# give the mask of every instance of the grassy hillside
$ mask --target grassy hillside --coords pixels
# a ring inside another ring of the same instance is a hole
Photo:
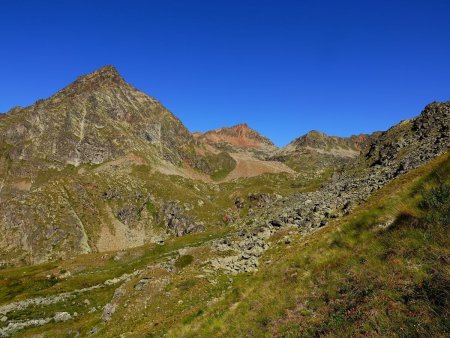
[[[296,192],[316,189],[329,175],[313,178],[300,175],[295,176],[284,173],[268,174],[221,183],[210,183],[157,172],[152,166],[144,162],[135,163],[124,158],[123,162],[115,161],[100,165],[67,166],[64,170],[47,169],[39,171],[35,180],[17,179],[14,184],[3,187],[2,193],[11,199],[0,204],[0,213],[12,215],[25,224],[22,236],[16,229],[10,229],[4,234],[4,238],[15,238],[17,243],[16,250],[5,244],[0,250],[0,261],[8,262],[14,260],[16,264],[38,263],[50,259],[67,258],[89,251],[80,249],[78,229],[83,228],[86,236],[85,247],[90,246],[92,251],[121,249],[127,246],[116,236],[118,224],[136,234],[131,238],[143,238],[142,243],[129,241],[130,247],[156,241],[167,237],[165,223],[164,202],[177,201],[182,213],[197,222],[203,222],[207,228],[224,225],[224,215],[228,213],[228,209],[240,214],[235,217],[245,217],[247,209],[235,210],[234,203],[237,197],[245,198],[251,193],[276,193],[284,196]],[[227,154],[218,154],[215,159],[225,176],[237,163]],[[14,194],[18,194],[16,186],[29,182],[32,189],[13,198]],[[22,249],[21,238],[27,238],[33,249]],[[99,245],[99,241],[108,231],[111,235],[106,244]],[[126,211],[127,218],[119,216]],[[53,240],[60,235],[61,241]]]
[[[208,260],[221,254],[211,249],[211,241],[229,236],[240,229],[233,227],[220,227],[166,241],[165,245],[149,245],[127,251],[84,255],[71,260],[30,267],[5,269],[0,272],[0,308],[6,304],[40,296],[49,297],[75,291],[70,297],[45,305],[35,305],[7,312],[8,319],[17,321],[52,317],[57,312],[66,311],[74,317],[66,322],[51,321],[47,324],[18,331],[19,336],[41,335],[51,337],[64,337],[78,334],[82,336],[116,337],[125,332],[132,337],[153,336],[191,337],[338,336],[401,336],[405,337],[446,336],[449,332],[450,274],[448,260],[450,243],[448,227],[450,214],[449,208],[450,158],[447,154],[395,180],[374,194],[366,204],[355,210],[353,214],[337,220],[309,235],[305,235],[286,229],[274,234],[270,248],[261,258],[258,273],[231,276],[219,271],[208,275]],[[109,323],[102,320],[105,305],[112,302],[118,305],[116,311]],[[130,275],[124,281],[118,281],[125,273]],[[0,329],[7,325],[0,321]],[[291,241],[284,240],[289,233]],[[81,288],[96,287],[87,291]]]
[[[450,192],[450,156],[447,154],[420,168],[394,181],[373,196],[364,207],[359,208],[354,214],[335,223],[288,248],[278,246],[273,248],[265,258],[268,263],[255,275],[242,275],[235,279],[232,291],[212,308],[203,307],[201,316],[187,325],[180,325],[171,331],[171,336],[222,336],[227,337],[284,336],[288,337],[309,336],[398,336],[406,337],[447,336],[450,332],[449,312],[450,286],[449,248]]]

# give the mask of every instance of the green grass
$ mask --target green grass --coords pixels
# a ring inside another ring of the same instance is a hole
[[[175,267],[178,267],[176,268],[181,269],[187,266],[193,262],[194,261],[194,257],[190,255],[181,255],[175,262]]]
[[[125,331],[133,331],[135,335],[199,337],[220,336],[226,337],[303,336],[445,336],[449,331],[449,269],[447,260],[449,243],[448,225],[436,221],[448,216],[445,207],[447,186],[450,182],[450,162],[448,155],[395,180],[379,191],[364,205],[351,214],[306,237],[294,236],[294,242],[289,246],[277,242],[284,234],[276,234],[272,246],[261,259],[260,272],[229,277],[218,272],[213,283],[199,275],[204,262],[212,256],[204,244],[209,240],[226,236],[236,230],[230,227],[212,228],[204,233],[194,234],[167,241],[164,246],[153,245],[129,250],[118,260],[113,259],[114,254],[92,254],[78,257],[74,260],[29,267],[0,270],[0,302],[7,302],[43,295],[48,295],[95,285],[104,281],[172,258],[177,269],[171,273],[160,269],[153,272],[150,280],[168,281],[158,289],[158,283],[138,293],[133,288],[137,280],[126,284],[126,296],[112,321],[105,326],[100,319],[102,307],[111,300],[116,286],[82,294],[67,302],[41,307],[33,307],[10,314],[10,318],[18,319],[48,316],[57,311],[79,312],[79,317],[66,323],[51,323],[41,327],[24,330],[21,334],[28,335],[44,333],[48,336],[65,336],[69,331],[87,335],[91,327],[97,327],[99,337],[114,337]],[[71,270],[72,276],[64,280],[45,277]],[[188,247],[189,253],[178,257],[179,249]],[[100,310],[88,314],[90,306],[95,306]],[[426,218],[431,212],[437,213],[433,219]],[[245,189],[245,182],[239,189]]]
[[[206,156],[206,160],[210,165],[212,169],[211,178],[216,181],[219,181],[225,178],[231,171],[235,169],[237,162],[226,152],[221,152],[214,155],[210,155]]]
[[[208,231],[204,233],[194,234],[168,240],[164,246],[154,245],[129,250],[122,255],[119,260],[114,259],[115,253],[91,254],[78,257],[72,261],[63,261],[56,264],[48,264],[26,267],[5,269],[0,271],[0,304],[24,299],[50,295],[80,289],[102,283],[106,280],[118,277],[125,273],[130,273],[138,269],[144,269],[149,265],[177,257],[179,249],[187,247],[194,249],[203,245],[208,241],[224,236],[232,229],[222,228],[214,231]],[[79,316],[75,319],[65,323],[50,323],[40,327],[20,331],[20,335],[27,335],[45,332],[46,336],[58,337],[63,336],[72,329],[86,335],[93,326],[104,330],[104,325],[100,317],[104,306],[111,300],[116,289],[121,284],[118,284],[78,294],[68,300],[44,306],[32,306],[22,310],[14,311],[8,314],[8,319],[17,320],[51,317],[58,311],[77,312]],[[195,260],[191,254],[178,257],[175,264],[179,272],[175,275],[177,279],[172,282],[167,289],[173,294],[176,300],[188,296],[182,312],[178,312],[179,308],[174,305],[172,315],[180,318],[192,315],[190,304],[197,304],[201,301],[195,296],[191,299],[190,290],[202,290],[207,294],[211,291],[204,290],[209,284],[188,276],[196,273]],[[155,302],[167,306],[168,298],[167,293],[155,294]],[[70,270],[72,274],[68,279],[59,279],[47,276],[53,273],[62,273]],[[132,325],[133,320],[117,323],[119,328],[125,325]],[[94,305],[98,310],[94,312],[89,312]],[[216,292],[220,292],[222,287],[218,286]],[[172,306],[177,302],[172,300]],[[190,271],[186,277],[186,270]],[[86,299],[90,302],[85,304]],[[152,311],[158,310],[154,307]]]
[[[113,254],[91,254],[80,256],[73,261],[66,261],[26,267],[10,268],[0,270],[0,304],[34,297],[51,295],[92,286],[141,268],[159,259],[176,255],[179,249],[187,246],[194,247],[201,245],[207,241],[226,235],[232,229],[222,228],[211,231],[188,235],[170,240],[163,246],[155,245],[132,249],[122,259],[117,261],[112,259]],[[75,271],[69,279],[55,281],[46,277],[61,269]],[[181,259],[182,264],[186,264],[190,259],[188,255]]]
[[[314,190],[325,180],[327,175],[311,178],[300,175],[293,176],[285,173],[263,175],[256,177],[238,179],[231,182],[213,183],[192,180],[178,176],[162,174],[154,171],[153,167],[145,164],[129,166],[117,169],[111,163],[99,166],[83,165],[79,167],[68,166],[60,171],[53,169],[38,171],[31,190],[24,201],[16,206],[17,213],[24,213],[28,218],[28,222],[34,228],[55,227],[66,233],[72,234],[78,231],[78,218],[82,223],[91,247],[96,247],[100,238],[102,229],[107,228],[111,234],[115,234],[114,220],[122,209],[132,210],[131,221],[127,224],[130,228],[145,229],[158,235],[165,236],[163,206],[164,201],[179,201],[181,207],[188,204],[194,208],[183,212],[195,221],[203,222],[208,229],[223,225],[224,216],[228,209],[234,209],[235,198],[240,196],[246,198],[249,193],[274,193],[285,195],[295,192]],[[71,257],[79,253],[77,236],[68,235],[62,245],[53,248],[55,258],[59,255],[66,257]],[[45,260],[45,249],[50,245],[50,240],[43,233],[36,230],[36,235],[33,239],[34,253],[33,258]],[[217,168],[221,168],[228,172],[234,169],[235,161],[225,152],[213,156]],[[31,264],[30,257],[23,252],[13,252],[4,250],[0,252],[0,259],[6,261],[22,255],[22,260],[16,259],[15,264]],[[241,218],[247,215],[248,207],[237,211]],[[106,194],[112,191],[118,192],[113,198],[106,198]],[[6,186],[1,193],[15,192]],[[144,197],[138,200],[137,193]]]
[[[206,232],[167,240],[164,246],[150,245],[125,251],[118,260],[113,253],[89,254],[70,260],[41,265],[0,270],[0,304],[33,297],[50,295],[96,285],[109,279],[171,259],[176,269],[171,273],[161,268],[152,271],[151,280],[164,281],[138,293],[133,290],[135,280],[127,284],[127,295],[113,321],[106,326],[101,322],[101,308],[112,299],[116,285],[80,295],[66,302],[16,311],[7,316],[13,319],[38,318],[60,311],[78,312],[80,316],[76,320],[65,323],[52,323],[42,327],[23,330],[24,336],[46,332],[47,336],[62,336],[71,330],[86,336],[91,327],[99,327],[98,336],[117,336],[128,330],[141,337],[146,334],[191,337],[204,336],[243,337],[281,336],[286,337],[309,336],[446,336],[449,332],[450,284],[448,258],[449,238],[448,234],[450,167],[450,155],[444,155],[425,166],[398,178],[376,193],[362,206],[353,213],[306,237],[295,236],[290,247],[276,241],[285,234],[276,234],[271,247],[260,260],[260,272],[230,277],[219,273],[211,281],[204,276],[202,270],[212,253],[203,245],[210,240],[230,235],[237,228],[208,226]],[[286,193],[316,190],[332,172],[314,180],[282,174],[271,174],[219,184],[219,191],[211,184],[151,173],[148,166],[136,166],[128,180],[119,175],[112,181],[110,177],[95,176],[88,172],[67,188],[72,206],[78,210],[85,208],[83,202],[93,199],[105,189],[114,187],[120,190],[126,200],[136,198],[126,193],[128,186],[150,192],[159,198],[177,200],[195,205],[200,198],[206,203],[204,207],[196,207],[190,212],[200,220],[216,220],[223,209],[232,206],[235,198],[253,193]],[[148,214],[157,213],[157,203],[149,202],[144,207]],[[56,277],[68,270],[72,275],[65,280]],[[188,254],[179,256],[179,249],[188,247]],[[90,306],[96,306],[100,311],[88,314]],[[104,201],[112,205],[131,201]],[[82,186],[77,196],[71,191]],[[90,217],[88,210],[80,218]],[[91,305],[83,303],[87,298]],[[246,213],[248,205],[241,212]]]
[[[267,253],[273,263],[263,266],[259,272],[251,276],[243,275],[236,278],[233,291],[199,318],[173,329],[170,335],[187,337],[208,336],[238,337],[247,336],[257,337],[272,336],[292,337],[305,336],[389,336],[418,337],[428,336],[443,337],[449,334],[450,271],[448,262],[449,234],[449,224],[435,221],[449,216],[448,211],[439,204],[431,210],[425,207],[423,201],[441,199],[450,183],[450,166],[449,155],[445,155],[429,164],[394,181],[378,192],[362,207],[353,214],[306,238],[288,251],[281,247],[274,247]],[[432,220],[427,218],[431,211],[438,213],[439,217]]]

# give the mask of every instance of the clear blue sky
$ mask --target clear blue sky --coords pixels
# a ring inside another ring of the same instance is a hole
[[[37,99],[49,96],[81,75],[107,64],[114,64],[127,81],[158,99],[182,120],[191,131],[201,131],[246,122],[281,146],[313,128],[339,136],[385,129],[401,120],[417,115],[428,102],[450,100],[450,0],[309,1],[257,0],[198,1],[182,0],[136,1],[54,0],[0,0],[0,112],[17,105],[30,105]]]

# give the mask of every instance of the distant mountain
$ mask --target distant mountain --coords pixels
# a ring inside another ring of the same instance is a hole
[[[376,137],[377,133],[370,135],[363,134],[344,137],[330,136],[322,132],[313,130],[302,136],[294,140],[287,145],[276,152],[272,159],[288,163],[293,168],[299,171],[311,170],[316,171],[322,171],[328,168],[336,167],[357,157],[360,153],[362,149],[366,148],[372,141]]]
[[[223,177],[235,166],[235,160],[229,156],[227,152],[218,153],[207,149],[201,141],[196,140],[179,119],[154,98],[140,91],[126,82],[113,66],[106,66],[94,72],[80,77],[74,82],[47,99],[41,100],[27,108],[17,107],[4,114],[0,120],[0,157],[8,157],[11,161],[9,171],[14,171],[18,177],[22,171],[25,178],[31,178],[37,175],[38,171],[45,168],[56,168],[60,170],[69,165],[77,167],[83,164],[99,164],[125,157],[132,153],[160,170],[190,177],[207,178],[220,172]]]
[[[247,124],[243,123],[230,127],[226,127],[205,132],[197,132],[193,134],[196,139],[200,140],[220,149],[226,149],[232,151],[253,151],[267,153],[275,151],[277,148],[270,139],[262,135],[255,130],[249,127]]]
[[[320,152],[329,153],[338,156],[346,156],[353,157],[359,154],[360,150],[367,144],[369,143],[369,136],[365,134],[355,135],[348,137],[344,137],[330,136],[324,133],[317,131],[311,131],[306,134],[296,139],[287,145],[283,150],[287,152],[292,151],[300,151],[306,148],[310,149],[314,149]]]

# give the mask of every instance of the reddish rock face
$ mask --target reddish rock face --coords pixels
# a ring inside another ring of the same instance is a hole
[[[268,150],[272,150],[276,149],[275,145],[268,139],[249,127],[246,123],[240,124],[230,127],[226,127],[201,133],[194,133],[194,137],[205,141],[213,145],[226,144],[236,147],[246,149]]]

